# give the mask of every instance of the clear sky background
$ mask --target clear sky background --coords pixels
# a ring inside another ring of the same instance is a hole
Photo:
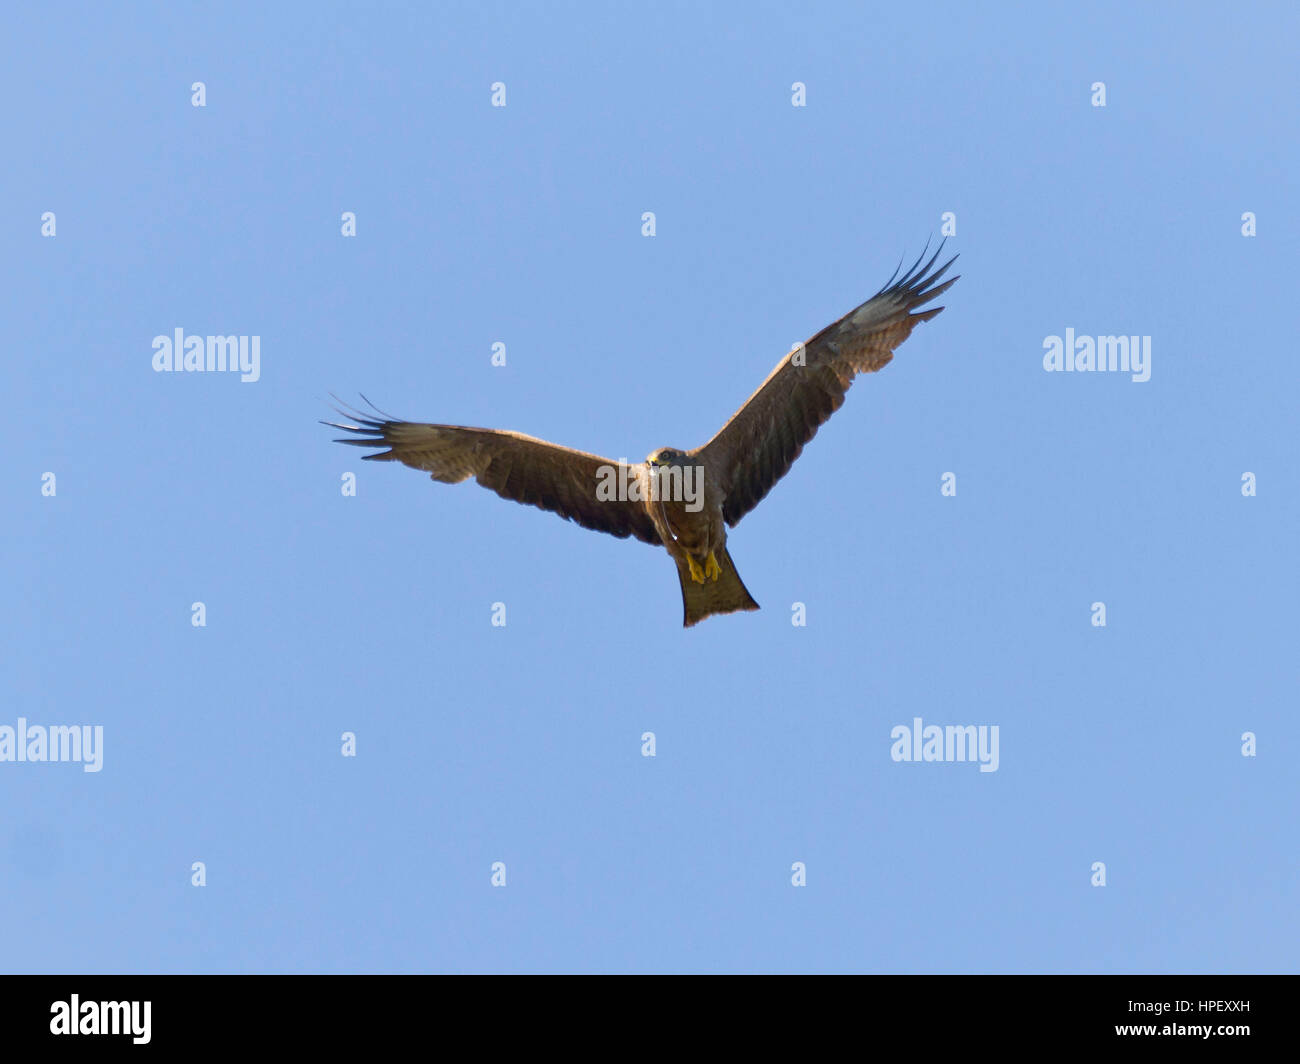
[[[727,971],[1050,972],[1294,971],[1300,952],[1297,757],[1297,167],[1300,163],[1295,5],[1182,5],[844,5],[682,6],[183,5],[6,9],[0,55],[0,301],[7,396],[0,723],[102,725],[104,765],[0,763],[0,970],[112,972]],[[763,609],[683,629],[675,569],[663,550],[596,534],[468,484],[450,487],[331,442],[329,392],[418,420],[511,428],[616,458],[706,441],[790,348],[867,297],[939,230],[955,214],[959,281],[883,372],[860,380],[788,475],[728,540],[739,572]],[[175,331],[261,337],[261,377],[154,373],[152,340]],[[912,721],[999,726],[1000,766],[894,763],[890,729]],[[1152,377],[1044,372],[1043,339],[1065,332],[1151,336]]]

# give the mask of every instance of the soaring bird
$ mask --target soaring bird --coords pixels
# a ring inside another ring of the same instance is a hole
[[[322,422],[355,435],[335,442],[388,449],[363,458],[397,462],[429,472],[434,481],[456,483],[472,477],[504,498],[550,510],[587,528],[664,547],[677,565],[684,607],[684,626],[689,627],[710,615],[760,609],[740,579],[727,549],[727,531],[751,511],[790,467],[820,426],[840,407],[856,375],[881,369],[918,323],[935,317],[944,307],[920,309],[946,291],[959,277],[938,283],[957,256],[933,269],[943,244],[923,266],[924,253],[900,279],[898,269],[878,293],[788,353],[733,417],[704,445],[688,451],[665,447],[653,451],[642,464],[626,464],[510,431],[393,420],[375,408],[380,420],[353,410],[338,411],[353,423]]]

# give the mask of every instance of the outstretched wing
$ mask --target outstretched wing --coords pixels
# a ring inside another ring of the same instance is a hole
[[[639,502],[621,499],[634,476],[634,467],[514,432],[458,426],[417,423],[398,420],[375,420],[349,412],[354,424],[323,423],[357,435],[335,441],[360,446],[386,446],[389,450],[363,456],[367,460],[399,461],[408,466],[429,472],[434,480],[453,484],[472,477],[504,498],[546,509],[589,529],[624,538],[632,536],[657,546],[661,541],[648,514]]]
[[[915,324],[936,316],[944,307],[915,310],[940,295],[959,278],[937,283],[957,256],[931,272],[943,244],[923,267],[924,253],[902,279],[892,278],[880,292],[786,356],[745,404],[709,442],[694,451],[719,480],[724,493],[723,516],[733,526],[760,501],[786,472],[819,428],[840,406],[856,374],[879,370],[893,358],[893,350],[909,336]]]

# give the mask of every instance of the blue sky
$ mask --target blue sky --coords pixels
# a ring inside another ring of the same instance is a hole
[[[0,309],[9,353],[1,724],[102,726],[102,765],[0,762],[0,970],[101,972],[739,971],[1076,972],[1294,971],[1298,933],[1296,653],[1297,393],[1294,314],[1298,136],[1294,6],[1098,5],[974,11],[969,5],[670,6],[132,5],[128,12],[56,5],[6,14],[0,99],[4,144]],[[731,556],[762,610],[682,629],[676,572],[662,550],[598,535],[467,484],[451,487],[329,442],[330,391],[418,420],[511,428],[616,458],[703,443],[790,348],[867,297],[944,226],[962,278],[881,373],[862,379],[770,497],[729,534]],[[175,331],[260,337],[260,376],[153,372],[153,338]],[[1065,334],[1150,336],[1151,375],[1045,372],[1044,340]],[[924,723],[998,727],[1000,764],[894,762],[891,728]]]

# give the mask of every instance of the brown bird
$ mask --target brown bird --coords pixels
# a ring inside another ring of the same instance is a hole
[[[435,481],[454,484],[472,477],[504,498],[550,510],[584,527],[665,547],[677,565],[687,628],[711,615],[759,608],[743,584],[726,549],[727,527],[734,527],[784,475],[818,429],[842,403],[855,375],[883,368],[917,323],[935,317],[944,307],[917,310],[944,293],[958,278],[938,283],[957,256],[931,272],[939,252],[922,265],[923,254],[902,278],[896,273],[879,293],[787,354],[758,389],[710,441],[692,451],[658,448],[641,464],[626,464],[511,431],[411,422],[339,410],[355,424],[324,423],[356,435],[335,442],[389,448],[364,459],[394,461],[429,472]]]

